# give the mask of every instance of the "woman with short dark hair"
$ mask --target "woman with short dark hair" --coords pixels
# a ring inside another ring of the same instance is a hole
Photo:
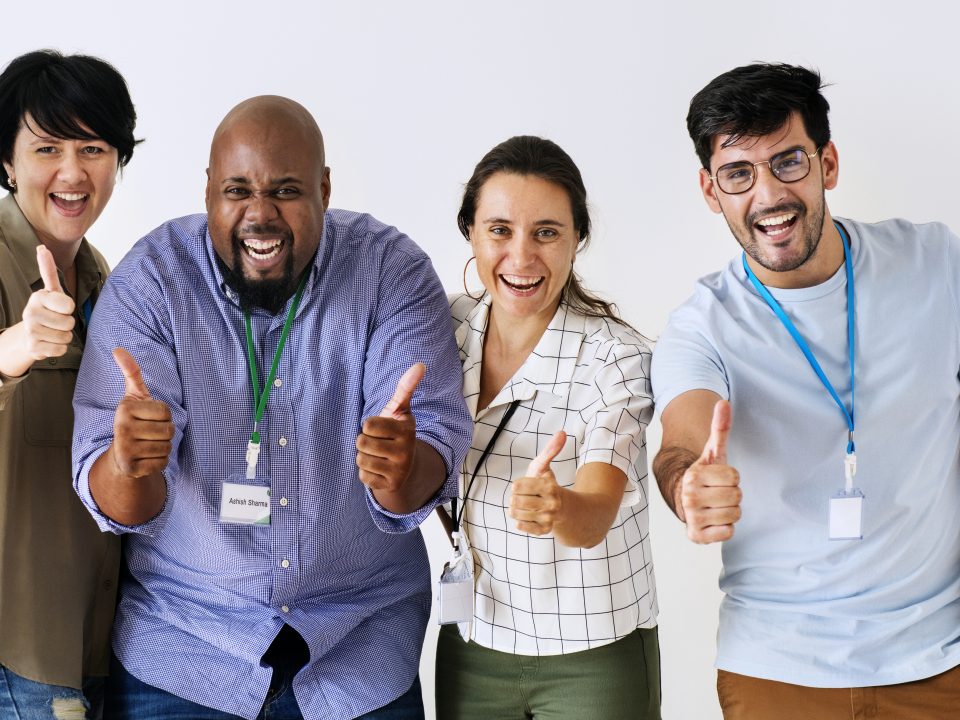
[[[449,519],[460,549],[441,583],[440,620],[462,620],[459,635],[451,624],[441,630],[437,652],[436,691],[438,717],[444,720],[541,717],[657,720],[660,716],[659,650],[656,625],[656,596],[647,517],[645,430],[653,411],[649,374],[650,351],[642,336],[618,317],[614,306],[586,290],[574,272],[575,257],[589,241],[590,221],[582,175],[570,157],[555,142],[523,135],[500,143],[481,160],[466,186],[457,225],[471,246],[484,292],[453,297],[451,307],[463,368],[464,395],[475,422],[473,443],[464,465],[459,496]],[[446,590],[462,583],[474,594],[473,612]]]
[[[70,451],[73,426],[72,397],[91,313],[109,269],[104,259],[84,237],[110,199],[119,170],[133,155],[136,114],[123,78],[111,65],[97,58],[47,50],[28,53],[13,60],[0,75],[0,185],[11,193],[0,201],[0,672],[5,690],[0,696],[0,717],[58,718],[96,715],[110,658],[109,638],[115,603],[120,555],[119,539],[99,531],[72,489]]]

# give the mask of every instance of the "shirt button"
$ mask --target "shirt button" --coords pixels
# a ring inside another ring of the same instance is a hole
[[[290,561],[287,559],[283,559],[280,564],[282,565],[280,566],[287,569],[290,565]]]
[[[50,358],[48,361],[49,365],[53,366],[57,364],[57,358]]]
[[[282,381],[280,378],[276,378],[273,383],[275,387],[279,387],[278,388],[282,386]]]
[[[289,613],[289,608],[287,605],[283,605],[280,610],[284,613]]]
[[[285,497],[281,497],[279,501],[280,505],[284,507],[288,506],[288,499]]]
[[[288,440],[284,437],[280,437],[278,442],[281,447],[286,447]]]

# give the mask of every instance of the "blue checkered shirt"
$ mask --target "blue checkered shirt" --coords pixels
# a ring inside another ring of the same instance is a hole
[[[204,705],[250,719],[259,714],[272,674],[259,660],[285,622],[297,630],[310,646],[310,661],[296,677],[293,689],[305,718],[352,718],[388,703],[409,689],[417,670],[431,599],[428,562],[422,535],[413,531],[439,501],[456,494],[456,480],[472,434],[472,423],[462,397],[461,370],[445,294],[428,258],[408,237],[368,216],[332,209],[279,365],[260,430],[262,441],[257,478],[270,484],[272,523],[269,527],[219,523],[222,482],[244,477],[246,448],[252,428],[253,396],[246,359],[242,311],[216,266],[205,215],[188,216],[163,225],[138,242],[112,274],[101,295],[90,328],[75,395],[74,481],[79,495],[103,530],[125,534],[126,573],[113,635],[114,650],[125,667],[142,681]],[[138,360],[151,395],[170,406],[176,431],[166,472],[167,500],[159,515],[141,526],[123,527],[101,514],[89,491],[88,470],[112,441],[114,410],[124,391],[124,381],[110,354],[121,345]],[[364,418],[378,413],[391,397],[402,372],[419,360],[429,369],[411,401],[419,438],[438,450],[449,476],[436,497],[414,513],[397,516],[380,507],[357,478],[355,440]],[[287,311],[275,315],[255,310],[251,319],[262,383],[272,360]]]

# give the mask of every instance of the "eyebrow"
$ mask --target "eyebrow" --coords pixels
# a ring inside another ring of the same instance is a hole
[[[545,225],[559,227],[565,227],[565,224],[555,220],[549,219],[541,219],[534,222],[535,225]],[[513,221],[504,218],[492,217],[484,220],[484,224],[505,224],[509,225],[513,224]]]
[[[29,140],[29,144],[37,144],[60,143],[64,142],[65,139],[47,135],[38,135],[31,130],[33,138]]]
[[[302,184],[301,180],[294,176],[285,176],[281,178],[271,179],[268,184],[273,186],[287,184]],[[244,176],[231,176],[221,181],[221,185],[226,184],[252,184],[252,181],[248,178]]]

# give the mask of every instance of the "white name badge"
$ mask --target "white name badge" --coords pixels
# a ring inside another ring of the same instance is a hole
[[[829,511],[829,540],[841,540],[862,539],[862,516],[863,504],[865,497],[859,489],[855,488],[848,492],[842,490],[830,498]]]
[[[220,522],[233,524],[256,525],[270,525],[270,487],[263,485],[241,484],[224,482],[222,488],[220,515]]]

